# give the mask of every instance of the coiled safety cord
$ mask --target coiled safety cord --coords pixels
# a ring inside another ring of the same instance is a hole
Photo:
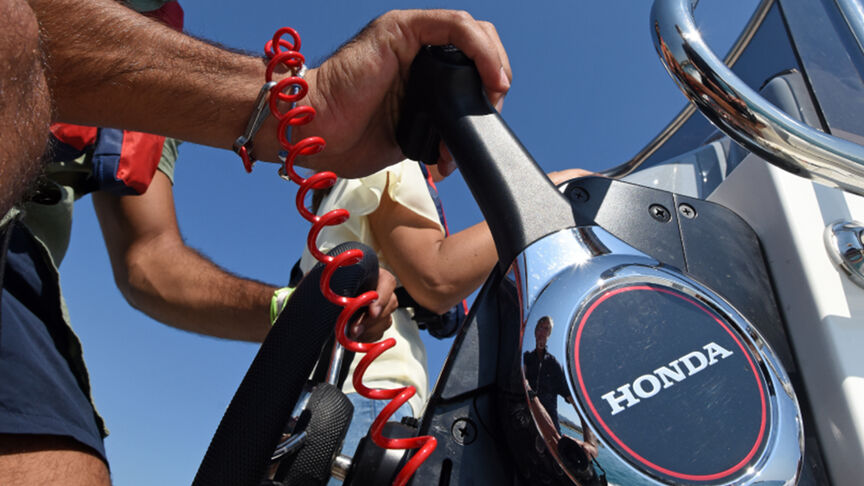
[[[369,365],[381,354],[395,345],[393,337],[376,343],[359,343],[348,338],[345,331],[350,318],[379,297],[376,291],[368,291],[356,297],[340,296],[330,289],[330,278],[337,269],[357,263],[364,254],[359,250],[349,250],[335,257],[324,254],[317,247],[317,237],[325,227],[341,224],[350,217],[346,209],[334,209],[320,216],[313,214],[304,204],[308,192],[313,189],[327,189],[335,184],[337,177],[334,172],[324,171],[303,179],[293,168],[296,157],[314,155],[324,149],[325,141],[320,137],[308,137],[291,144],[291,127],[308,124],[315,117],[315,110],[309,106],[296,106],[308,91],[308,83],[301,77],[305,59],[300,52],[301,41],[297,32],[289,27],[282,27],[265,46],[265,53],[269,59],[265,74],[267,83],[272,82],[273,73],[278,68],[286,68],[291,74],[271,87],[269,101],[270,112],[278,121],[278,139],[283,150],[279,155],[284,164],[279,173],[300,186],[296,198],[296,207],[301,216],[313,224],[307,238],[307,247],[314,258],[325,265],[320,284],[322,294],[331,302],[344,308],[338,317],[335,332],[337,341],[349,351],[364,354],[351,378],[355,389],[364,398],[389,401],[370,428],[371,439],[380,447],[388,449],[419,449],[396,476],[393,485],[404,486],[413,474],[435,449],[437,442],[434,437],[424,436],[409,438],[390,438],[382,436],[382,429],[391,416],[417,392],[413,385],[395,389],[372,389],[362,384],[362,377]],[[279,102],[287,103],[291,108],[284,112],[279,111]],[[248,159],[241,154],[246,165]],[[291,36],[290,41],[283,37]]]

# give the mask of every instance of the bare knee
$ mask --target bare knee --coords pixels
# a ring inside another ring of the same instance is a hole
[[[11,486],[42,484],[61,484],[71,486],[110,486],[110,476],[106,465],[96,452],[71,438],[59,436],[12,434],[0,434],[0,484]]]
[[[0,179],[0,215],[4,214],[8,208],[20,198],[29,181],[38,173],[41,167],[41,156],[46,144],[51,114],[51,104],[40,45],[39,24],[33,11],[25,0],[0,0],[0,94]]]

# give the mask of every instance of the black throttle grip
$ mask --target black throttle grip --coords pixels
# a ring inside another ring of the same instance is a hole
[[[313,369],[323,345],[333,333],[334,326],[342,308],[326,300],[319,288],[323,265],[318,263],[300,283],[263,343],[228,407],[205,455],[193,482],[193,486],[257,486],[265,474],[269,461],[306,381]],[[376,288],[378,275],[378,260],[373,250],[357,242],[348,242],[335,247],[329,254],[336,255],[352,249],[361,249],[365,254],[359,263],[336,270],[331,280],[331,288],[340,295],[353,296]]]
[[[441,137],[440,128],[440,117],[433,112],[440,104],[460,103],[459,111],[467,111],[476,114],[491,114],[494,110],[479,90],[475,90],[479,85],[479,79],[472,61],[459,50],[450,44],[446,46],[426,46],[422,48],[412,64],[410,76],[396,130],[397,141],[406,157],[429,164],[436,164],[439,158]],[[429,95],[443,95],[434,84],[443,81],[455,92],[446,92],[447,98],[439,103],[429,99]]]
[[[398,143],[407,157],[429,163],[437,161],[439,144],[442,139],[453,157],[489,225],[498,253],[501,269],[505,271],[520,252],[540,237],[575,225],[570,204],[557,190],[487,99],[481,79],[473,62],[454,46],[424,46],[412,63],[396,133]]]

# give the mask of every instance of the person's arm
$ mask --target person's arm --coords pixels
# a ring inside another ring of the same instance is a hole
[[[497,252],[486,223],[482,222],[445,238],[439,225],[394,201],[385,189],[379,207],[368,217],[372,233],[388,263],[407,291],[420,305],[436,313],[442,313],[463,299],[481,284],[497,261]]]
[[[557,454],[558,447],[557,446],[561,438],[561,434],[555,426],[555,423],[549,413],[540,401],[539,397],[535,396],[529,398],[529,406],[532,410],[535,423],[547,446]]]
[[[102,192],[93,193],[93,199],[112,265],[117,286],[131,305],[163,323],[189,331],[225,338],[253,341],[262,341],[270,328],[269,307],[275,286],[234,276],[184,244],[177,225],[171,183],[163,173],[157,171],[147,193],[137,196],[117,196]],[[355,326],[355,334],[362,333],[364,341],[378,339],[390,322],[389,315],[397,305],[394,293],[395,281],[392,276],[383,271],[379,276],[379,301],[370,306],[369,317]]]
[[[434,312],[442,313],[459,302],[480,286],[498,260],[495,246],[486,222],[482,222],[445,238],[438,224],[395,202],[384,189],[378,209],[368,216],[371,231],[387,260],[407,291],[422,306]],[[581,169],[568,169],[548,174],[555,184],[571,179],[593,174]]]
[[[264,62],[259,58],[230,52],[175,31],[110,0],[30,0],[30,4],[39,20],[49,73],[49,87],[54,98],[57,121],[96,126],[112,126],[172,136],[189,141],[228,149],[244,130],[264,78]],[[510,66],[493,25],[473,20],[466,12],[423,10],[389,12],[370,23],[354,40],[348,43],[318,68],[308,71],[309,93],[304,102],[319,110],[314,122],[294,132],[297,138],[315,134],[326,138],[327,150],[304,161],[303,166],[331,169],[344,176],[358,176],[371,173],[402,158],[394,134],[399,102],[411,61],[422,45],[454,43],[474,59],[493,104],[509,89]],[[261,159],[277,161],[276,122],[270,116],[255,140],[254,154]]]
[[[579,414],[583,433],[582,448],[588,454],[591,459],[597,459],[599,452],[599,441],[592,431],[592,429],[586,425],[584,418]]]
[[[269,329],[269,301],[277,287],[237,277],[220,268],[194,250],[186,246],[181,237],[176,219],[171,182],[164,173],[157,171],[150,186],[145,194],[136,196],[118,196],[103,192],[93,193],[93,200],[111,261],[116,284],[131,305],[163,323],[186,330],[225,338],[262,341]]]
[[[562,365],[555,359],[555,375],[553,379],[557,395],[561,396],[567,403],[574,404],[572,397],[570,395],[570,390]]]
[[[226,148],[241,134],[251,111],[254,98],[263,82],[264,63],[259,58],[233,53],[197,40],[137,13],[113,0],[30,0],[40,22],[49,78],[49,86],[54,99],[57,120],[75,124],[124,128],[173,136],[180,139]]]

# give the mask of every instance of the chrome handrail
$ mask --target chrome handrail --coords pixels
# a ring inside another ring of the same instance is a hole
[[[864,146],[832,136],[798,122],[770,103],[743,82],[719,60],[704,42],[694,20],[692,0],[655,0],[651,13],[651,29],[658,54],[667,70],[685,94],[711,122],[732,139],[769,162],[793,173],[825,183],[859,195],[864,195]]]
[[[685,124],[696,111],[696,107],[691,103],[687,103],[681,111],[662,131],[641,150],[627,161],[610,169],[602,171],[603,175],[613,178],[623,177],[637,170]],[[776,0],[762,0],[723,61],[726,66],[734,66],[763,22]]]

